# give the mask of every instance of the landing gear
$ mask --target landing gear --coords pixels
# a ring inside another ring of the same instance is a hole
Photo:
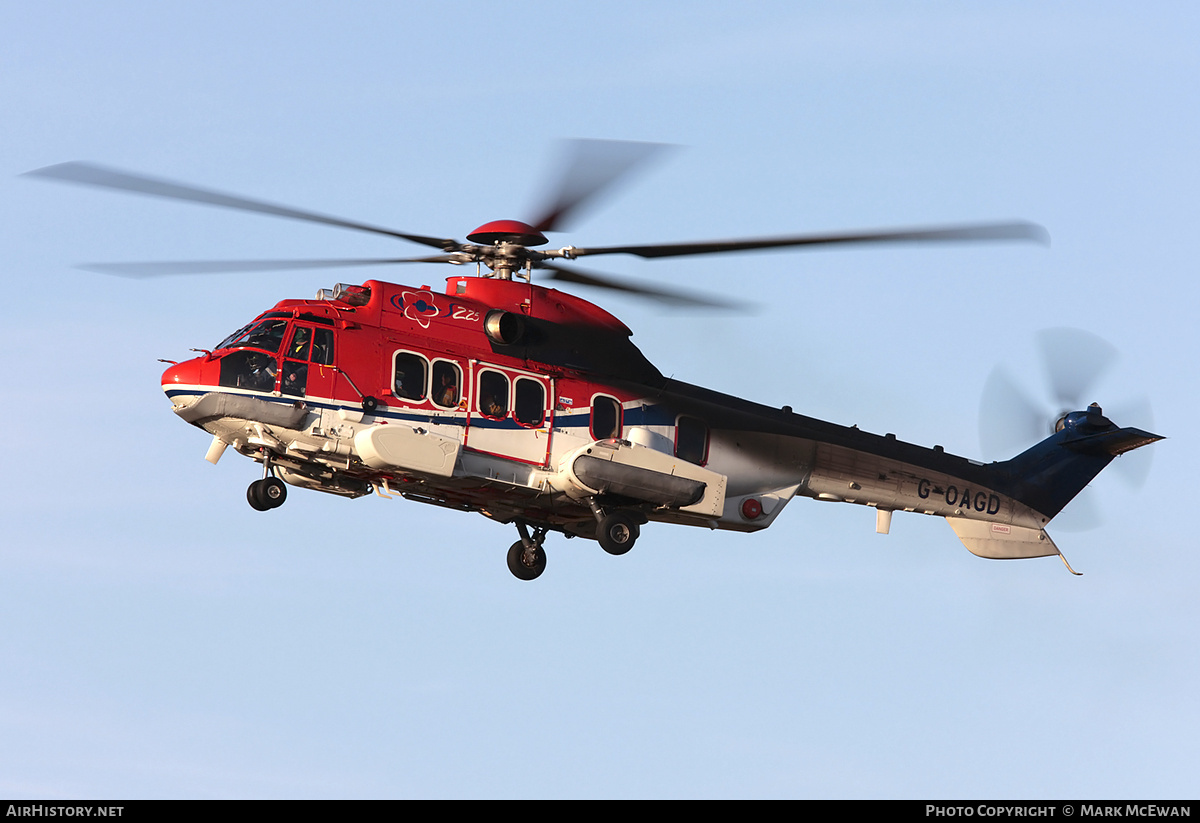
[[[546,555],[542,546],[548,529],[544,527],[535,527],[531,536],[525,523],[519,520],[515,523],[521,539],[510,547],[507,557],[508,566],[513,575],[521,580],[534,580],[546,569]]]
[[[587,498],[587,502],[597,520],[596,539],[605,551],[613,555],[623,555],[631,549],[639,536],[640,532],[639,520],[634,514],[617,510],[605,512],[595,498]]]
[[[247,500],[252,507],[259,511],[265,511],[276,508],[285,502],[287,494],[286,486],[283,482],[274,476],[269,476],[251,483],[247,490]]]
[[[607,514],[600,518],[597,528],[597,539],[603,549],[611,555],[622,555],[626,553],[632,548],[640,533],[640,528],[636,521],[628,515],[620,511]]]
[[[517,541],[509,549],[507,559],[509,569],[515,577],[521,580],[534,580],[545,570],[546,562],[546,555],[544,550],[540,545],[536,545],[529,551],[521,541]]]
[[[252,508],[258,511],[265,511],[279,507],[285,502],[287,495],[286,485],[279,478],[274,475],[270,453],[263,449],[263,478],[248,485],[247,494],[247,499]]]

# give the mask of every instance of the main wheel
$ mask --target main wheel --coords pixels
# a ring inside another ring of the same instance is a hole
[[[287,495],[286,485],[279,478],[271,476],[261,480],[259,496],[269,509],[275,508],[280,506],[285,502]]]
[[[533,554],[532,563],[526,562],[525,546],[520,540],[510,547],[507,557],[508,567],[514,576],[522,580],[534,580],[545,570],[546,562],[546,554],[540,545],[535,548]]]
[[[247,489],[247,500],[250,506],[258,511],[266,511],[271,507],[261,498],[261,488],[262,480],[258,480],[251,483]]]
[[[603,517],[597,527],[597,540],[605,551],[613,555],[622,555],[626,553],[632,548],[640,533],[639,525],[629,516],[620,512],[614,512]]]
[[[286,499],[287,493],[285,484],[276,477],[268,477],[252,482],[247,489],[247,500],[252,507],[259,511],[265,511],[281,506]]]

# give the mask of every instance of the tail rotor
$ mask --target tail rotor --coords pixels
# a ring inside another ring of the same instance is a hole
[[[987,378],[981,399],[980,441],[985,459],[1003,460],[1021,452],[1052,434],[1067,413],[1084,410],[1096,399],[1094,392],[1119,359],[1119,353],[1112,344],[1089,332],[1068,328],[1042,330],[1036,337],[1036,349],[1045,381],[1045,392],[1038,392],[1028,387],[1035,379],[1017,380],[1005,367],[997,366]],[[1103,415],[1119,424],[1152,428],[1152,411],[1148,400],[1142,399],[1135,402],[1104,407]],[[1130,486],[1139,487],[1149,474],[1152,450],[1137,450],[1114,462],[1118,473]],[[1063,514],[1061,524],[1069,530],[1083,530],[1098,525],[1098,506],[1081,495]]]

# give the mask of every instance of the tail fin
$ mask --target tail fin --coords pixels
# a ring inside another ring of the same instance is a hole
[[[993,465],[999,489],[1050,519],[1056,515],[1117,456],[1164,438],[1136,428],[1119,428],[1104,416],[1099,406],[1094,404],[1085,411],[1067,413],[1059,422],[1054,434],[1011,460]]]
[[[1120,428],[1104,417],[1099,407],[1094,404],[1087,411],[1067,413],[1060,421],[1053,435],[1012,459],[989,467],[994,474],[994,488],[1028,506],[1050,521],[1117,456],[1164,438],[1136,428]],[[1045,530],[956,517],[946,517],[948,522],[970,552],[978,556],[994,559],[1015,559],[1062,555]]]

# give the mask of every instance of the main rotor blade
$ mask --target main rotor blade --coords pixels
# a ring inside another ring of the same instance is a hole
[[[1116,348],[1098,336],[1078,329],[1056,328],[1037,332],[1037,343],[1046,373],[1051,394],[1060,405],[1060,410],[1072,411],[1082,409],[1083,405],[1095,399],[1086,397],[1087,393],[1112,366],[1118,357]]]
[[[106,274],[139,278],[180,275],[337,268],[427,262],[431,263],[450,262],[454,259],[451,254],[419,258],[379,259],[322,259],[300,260],[238,260],[216,261],[172,261],[88,264],[78,267],[85,270]]]
[[[371,225],[227,194],[81,162],[67,162],[27,172],[26,176],[172,199],[317,223],[394,237],[448,251],[458,247],[456,240],[409,234]]]
[[[617,281],[605,275],[583,271],[573,266],[569,268],[543,262],[538,266],[539,270],[549,271],[548,279],[590,286],[639,295],[672,305],[710,308],[733,309],[745,308],[742,304],[729,300],[714,298],[692,293],[686,293]]]
[[[669,147],[664,144],[599,140],[565,140],[563,168],[551,199],[540,211],[537,219],[530,223],[542,232],[563,230],[571,217],[589,201],[593,203],[600,194],[626,176],[635,168],[645,163]]]
[[[1049,244],[1049,236],[1044,228],[1034,223],[1018,221],[1013,222],[843,233],[738,239],[700,242],[579,248],[573,250],[574,256],[623,253],[652,258],[745,251],[802,246],[907,243],[975,242],[1013,240],[1028,241]]]

